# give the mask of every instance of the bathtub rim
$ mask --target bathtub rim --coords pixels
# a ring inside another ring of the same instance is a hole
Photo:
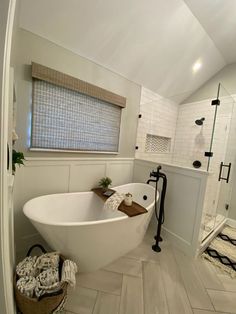
[[[133,218],[141,216],[148,214],[150,209],[154,207],[155,201],[155,200],[145,209],[147,209],[147,213],[146,213],[131,217],[127,216],[126,214],[121,212],[124,216],[111,218],[100,220],[87,221],[77,222],[49,222],[45,221],[42,219],[38,219],[32,218],[30,214],[29,215],[30,210],[25,207],[31,202],[38,199],[44,198],[50,196],[68,195],[68,194],[72,195],[77,194],[88,194],[95,193],[92,191],[86,191],[84,192],[72,192],[58,193],[48,194],[36,197],[26,202],[23,207],[23,212],[26,217],[31,221],[36,223],[40,223],[44,225],[53,226],[62,226],[66,227],[81,226],[98,225],[103,224],[114,222],[122,221],[129,218]],[[121,185],[113,187],[113,189],[115,189],[122,186],[135,185],[141,185],[148,186],[154,190],[155,192],[155,188],[151,185],[147,185],[146,183],[129,183],[127,184]],[[159,191],[157,191],[157,202],[159,198]]]

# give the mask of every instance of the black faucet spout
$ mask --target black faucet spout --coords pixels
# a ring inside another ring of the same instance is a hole
[[[147,185],[148,184],[151,182],[156,182],[156,180],[150,179],[147,181]]]

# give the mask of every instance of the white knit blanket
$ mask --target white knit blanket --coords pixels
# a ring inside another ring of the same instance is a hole
[[[124,199],[125,197],[124,195],[117,192],[114,193],[114,194],[107,199],[104,205],[104,209],[106,210],[110,210],[113,211],[117,210],[119,206]]]

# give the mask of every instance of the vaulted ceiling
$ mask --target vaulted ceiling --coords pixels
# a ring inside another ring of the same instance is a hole
[[[20,17],[20,27],[39,35],[122,75],[127,78],[152,90],[165,97],[171,98],[179,102],[186,98],[228,63],[236,61],[236,0],[110,0],[21,0]],[[203,66],[195,73],[192,68],[195,62],[200,62]]]

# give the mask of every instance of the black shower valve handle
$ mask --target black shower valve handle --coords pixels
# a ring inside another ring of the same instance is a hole
[[[150,172],[150,177],[157,177],[157,171],[153,170]]]
[[[152,170],[152,172],[150,172],[150,177],[158,177],[159,173],[161,169],[161,166],[159,166],[158,165],[157,170]]]

